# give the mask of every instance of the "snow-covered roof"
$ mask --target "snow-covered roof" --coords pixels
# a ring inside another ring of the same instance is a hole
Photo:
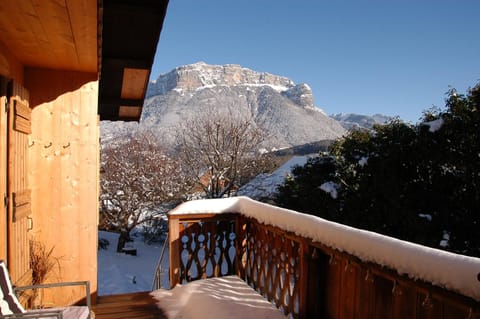
[[[355,256],[366,262],[371,262],[394,269],[400,274],[405,274],[414,279],[420,279],[473,298],[480,302],[480,282],[477,278],[480,273],[480,258],[471,257],[452,253],[393,238],[376,233],[355,228],[329,221],[315,216],[281,208],[255,201],[247,197],[234,197],[232,198],[197,200],[184,203],[171,211],[168,215],[173,216],[196,213],[240,213],[245,216],[254,218],[262,223],[275,226],[285,230]]]

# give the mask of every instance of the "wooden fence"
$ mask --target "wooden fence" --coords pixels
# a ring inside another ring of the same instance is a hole
[[[184,283],[199,279],[229,275],[238,275],[263,296],[276,305],[288,318],[366,318],[403,318],[467,319],[480,318],[480,303],[472,299],[436,286],[400,275],[395,271],[375,264],[363,262],[354,256],[332,249],[320,243],[314,243],[307,239],[287,232],[277,227],[261,224],[257,220],[233,213],[227,214],[187,214],[173,215],[169,216],[170,236],[170,284],[172,288],[178,283]]]

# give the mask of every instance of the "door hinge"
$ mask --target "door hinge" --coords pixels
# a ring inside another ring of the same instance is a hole
[[[4,206],[7,210],[8,208],[8,204],[9,200],[8,202],[8,197],[5,193],[4,198]]]
[[[8,99],[5,99],[5,113],[8,113],[9,109],[9,104]]]

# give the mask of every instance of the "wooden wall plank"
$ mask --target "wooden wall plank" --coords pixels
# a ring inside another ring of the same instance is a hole
[[[0,259],[7,260],[7,212],[3,202],[4,198],[7,194],[7,178],[6,174],[7,170],[7,114],[4,107],[7,101],[7,86],[8,82],[6,78],[0,76],[0,155],[0,201]]]

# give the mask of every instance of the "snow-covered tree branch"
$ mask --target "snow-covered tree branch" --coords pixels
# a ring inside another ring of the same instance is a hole
[[[121,235],[121,241],[127,239],[131,230],[136,226],[150,219],[154,210],[158,208],[160,204],[167,202],[180,201],[181,197],[189,189],[190,185],[187,175],[183,171],[178,161],[167,155],[157,142],[157,138],[153,134],[147,133],[138,133],[133,137],[121,142],[115,143],[103,149],[101,153],[101,190],[100,225],[102,229],[119,231]],[[123,243],[119,241],[118,250],[123,249]]]
[[[177,142],[180,158],[207,198],[219,198],[231,195],[244,180],[264,171],[269,161],[259,153],[260,145],[266,137],[265,131],[258,127],[252,119],[244,116],[236,115],[232,112],[216,113],[207,110],[202,116],[189,119],[185,124],[178,128]]]

